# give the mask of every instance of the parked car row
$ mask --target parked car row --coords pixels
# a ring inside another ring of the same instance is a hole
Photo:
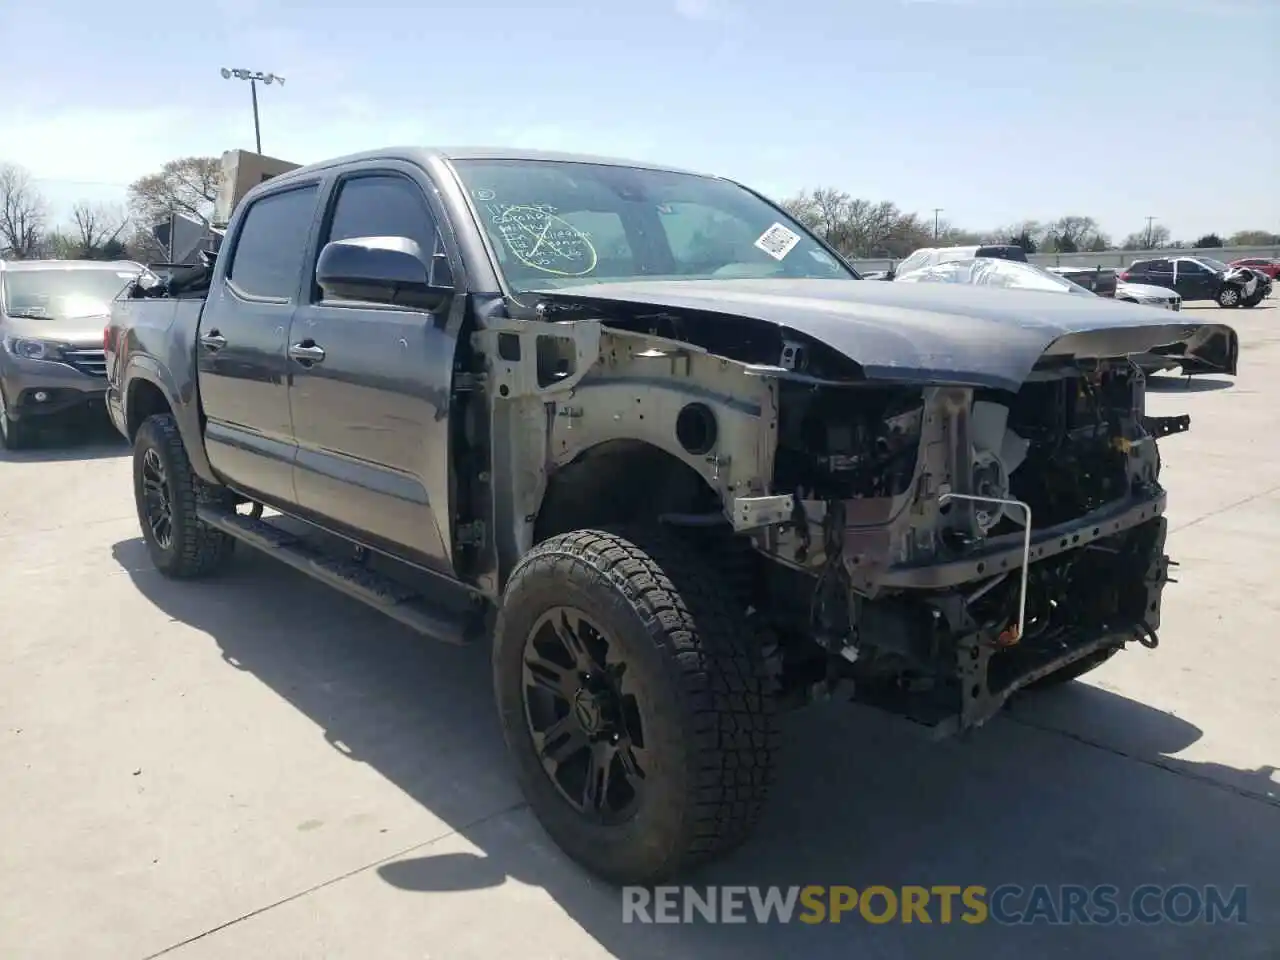
[[[1177,309],[1182,301],[1197,300],[1215,301],[1224,308],[1253,307],[1271,294],[1274,281],[1280,270],[1280,258],[1245,258],[1228,264],[1207,257],[1195,255],[1142,259],[1119,271],[1104,267],[1064,266],[1045,268],[1101,296]],[[993,244],[919,249],[889,269],[865,274],[866,279],[890,281],[902,276],[945,263],[978,259],[995,259],[1027,263],[1026,251],[1017,245]],[[1152,293],[1152,289],[1177,292],[1176,300],[1165,293]]]
[[[903,260],[884,271],[877,271],[863,274],[864,279],[889,281],[900,275],[943,263],[978,258],[988,258],[1027,262],[1028,258],[1022,247],[1014,244],[990,244],[917,249]]]
[[[1280,258],[1242,258],[1230,262],[1229,266],[1236,267],[1246,267],[1264,274],[1274,282],[1280,274]]]
[[[1254,307],[1270,294],[1272,289],[1272,278],[1265,273],[1252,267],[1231,265],[1203,256],[1171,256],[1136,261],[1118,276],[1123,281],[1140,283],[1174,290],[1185,300],[1200,300],[1213,301],[1223,308]]]
[[[1174,311],[1181,310],[1181,297],[1177,292],[1163,287],[1118,281],[1106,293],[1089,289],[1056,270],[1029,263],[991,258],[971,258],[947,260],[897,276],[897,283],[950,283],[1064,294],[1089,298],[1102,297],[1130,303],[1144,304]],[[1238,343],[1232,338],[1211,338],[1195,345],[1175,344],[1160,347],[1135,355],[1132,360],[1146,373],[1150,374],[1180,367],[1184,373],[1235,373],[1238,359]]]

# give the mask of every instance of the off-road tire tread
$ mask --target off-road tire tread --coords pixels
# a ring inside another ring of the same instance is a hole
[[[691,741],[689,782],[694,793],[691,816],[662,866],[647,878],[630,878],[630,882],[658,882],[691,869],[734,848],[748,836],[765,810],[779,744],[776,710],[758,636],[720,579],[709,570],[704,556],[667,533],[621,528],[577,530],[550,538],[529,551],[515,566],[507,588],[541,565],[585,565],[597,571],[625,595],[646,624],[651,642],[664,652],[684,706]],[[504,629],[500,610],[497,631]]]
[[[147,418],[139,428],[136,439],[152,444],[162,450],[166,458],[172,497],[174,535],[181,544],[181,552],[162,574],[178,579],[194,579],[210,575],[223,568],[233,554],[235,541],[232,537],[200,521],[197,516],[197,506],[205,504],[223,505],[227,500],[226,491],[206,484],[194,474],[175,419],[171,414],[157,414]]]

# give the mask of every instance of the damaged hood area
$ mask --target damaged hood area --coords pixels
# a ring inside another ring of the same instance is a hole
[[[746,321],[773,325],[783,337],[808,338],[823,344],[857,364],[866,379],[908,383],[940,383],[988,387],[1017,391],[1041,359],[1102,358],[1157,352],[1168,357],[1192,356],[1216,372],[1235,374],[1239,338],[1229,325],[1172,319],[1172,312],[1100,298],[945,284],[905,284],[852,280],[727,279],[723,280],[660,280],[594,284],[535,293],[548,308],[549,317],[594,308],[607,316],[626,311],[639,318],[691,314],[729,325]]]

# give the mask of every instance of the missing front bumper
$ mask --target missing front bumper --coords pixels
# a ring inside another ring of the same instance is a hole
[[[862,629],[867,645],[883,651],[893,646],[923,668],[910,675],[883,676],[855,683],[856,699],[901,715],[927,727],[936,738],[982,725],[999,712],[1014,694],[1049,676],[1088,659],[1099,659],[1133,641],[1154,648],[1160,621],[1162,595],[1170,563],[1164,552],[1167,524],[1165,517],[1148,515],[1146,520],[1090,545],[1081,546],[1074,581],[1060,593],[1043,595],[1057,604],[1057,611],[1038,624],[1030,613],[1031,628],[1017,638],[1009,638],[1002,622],[993,623],[976,613],[962,591],[923,592],[887,602],[910,605],[919,612],[892,621],[882,613],[864,607]],[[904,643],[895,639],[914,623],[922,627],[931,621],[933,628]],[[1058,565],[1071,565],[1072,557],[1059,557]]]

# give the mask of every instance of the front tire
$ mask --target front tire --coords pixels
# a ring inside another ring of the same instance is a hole
[[[526,553],[510,576],[496,625],[493,664],[495,689],[504,735],[526,797],[541,824],[566,853],[598,876],[617,884],[653,884],[736,847],[751,832],[767,798],[776,750],[775,706],[761,646],[744,611],[730,599],[730,590],[689,547],[667,537],[582,530],[551,538]]]
[[[1219,292],[1216,299],[1219,306],[1223,308],[1234,308],[1240,306],[1241,298],[1239,289],[1232,286],[1224,286]]]
[[[36,432],[26,420],[12,419],[9,415],[2,385],[0,385],[0,446],[12,451],[18,451],[29,447]]]
[[[133,464],[135,499],[140,524],[149,555],[160,574],[177,579],[190,579],[208,575],[223,567],[232,555],[235,541],[226,534],[201,522],[197,516],[197,504],[216,497],[193,472],[176,423],[171,414],[150,416],[141,426],[135,438]]]

